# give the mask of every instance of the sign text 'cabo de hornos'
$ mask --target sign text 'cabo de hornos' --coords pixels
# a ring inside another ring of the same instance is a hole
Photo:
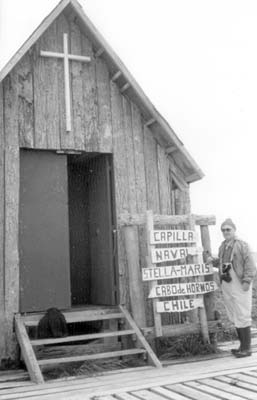
[[[156,285],[150,290],[149,298],[164,297],[176,296],[193,295],[199,295],[214,291],[218,288],[214,281],[206,281],[204,282],[190,282],[184,283],[166,284]]]
[[[203,294],[215,291],[218,287],[214,281],[204,281],[202,282],[184,282],[163,284],[153,283],[148,297],[152,299],[178,296],[178,299],[167,300],[156,303],[156,309],[158,313],[171,312],[179,312],[192,310],[199,307],[203,307]],[[152,264],[158,264],[164,262],[173,262],[181,259],[185,260],[187,256],[194,256],[200,254],[202,249],[196,247],[197,238],[196,232],[189,230],[151,230],[150,235],[151,252]],[[190,263],[192,264],[156,266],[148,268],[143,268],[142,273],[142,277],[143,281],[155,281],[168,279],[196,277],[213,274],[213,269],[210,265],[202,263]],[[169,244],[180,244],[183,246],[171,247],[153,247],[157,245],[166,245]],[[194,296],[194,298],[180,298],[183,296]],[[187,248],[185,244],[191,245]]]

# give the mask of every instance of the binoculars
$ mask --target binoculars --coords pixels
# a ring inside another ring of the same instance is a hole
[[[226,282],[231,282],[232,280],[232,278],[229,271],[231,270],[232,266],[232,264],[230,263],[223,263],[222,266],[222,272],[220,278],[222,283],[222,279],[223,280]]]

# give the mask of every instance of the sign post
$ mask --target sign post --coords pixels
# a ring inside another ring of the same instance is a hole
[[[152,211],[147,211],[147,245],[148,253],[147,262],[148,266],[142,269],[142,277],[143,281],[149,281],[150,292],[148,298],[153,299],[153,310],[156,336],[162,336],[161,313],[180,312],[193,311],[199,309],[199,316],[202,334],[204,341],[209,342],[208,325],[204,303],[203,295],[207,293],[213,292],[217,289],[217,285],[213,280],[209,280],[207,276],[213,274],[213,267],[202,262],[202,249],[197,247],[197,239],[195,229],[194,216],[188,215],[188,220],[189,230],[154,230],[153,217]],[[195,278],[193,280],[176,283],[158,284],[158,280],[173,279],[176,278]],[[174,262],[181,259],[186,260],[190,259],[190,263],[178,264],[174,264]],[[160,297],[163,301],[157,301]],[[176,245],[172,247],[166,245]],[[206,280],[202,279],[206,275]],[[161,264],[165,262],[164,266]]]
[[[147,258],[147,262],[150,268],[156,267],[155,266],[152,262],[151,256],[151,252],[150,235],[154,228],[153,216],[153,212],[151,210],[147,210],[146,217],[146,225],[147,245],[148,254]],[[161,314],[157,312],[157,299],[153,299],[153,312],[155,328],[155,333],[156,337],[162,336],[162,331]],[[150,284],[150,289],[151,289],[157,284],[157,280],[155,281],[151,281]]]
[[[201,330],[202,336],[204,341],[208,343],[210,342],[209,335],[208,327],[208,323],[206,313],[205,306],[199,309],[199,315]],[[189,218],[189,228],[193,230],[195,230],[195,220],[192,215]],[[199,261],[198,257],[197,256],[197,261]],[[201,258],[202,260],[202,256],[201,254]],[[200,277],[199,279],[201,279]]]

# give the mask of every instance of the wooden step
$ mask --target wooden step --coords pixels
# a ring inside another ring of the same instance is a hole
[[[30,376],[31,380],[36,383],[43,383],[44,379],[40,369],[32,346],[25,327],[21,319],[19,314],[15,314],[15,329],[18,341],[21,348],[21,352]]]
[[[130,335],[135,334],[135,332],[132,328],[131,330],[125,330],[106,332],[90,334],[78,335],[64,337],[60,338],[42,339],[38,339],[32,340],[30,341],[33,347],[34,346],[62,343],[81,341],[95,339],[111,337],[115,336],[119,336]]]
[[[46,365],[55,364],[60,364],[70,362],[77,362],[89,360],[93,360],[107,358],[119,357],[124,356],[140,354],[143,354],[147,352],[145,349],[141,349],[137,348],[135,349],[131,349],[116,351],[109,352],[96,354],[89,354],[80,356],[68,357],[58,358],[48,359],[38,360],[38,364],[42,366]]]
[[[129,313],[127,309],[124,307],[120,305],[120,309],[121,311],[124,315],[129,326],[134,330],[138,339],[138,340],[142,346],[146,349],[148,356],[152,363],[154,365],[158,368],[162,368],[162,363],[161,363],[149,344],[146,340],[142,333]]]
[[[37,360],[42,359],[49,359],[63,357],[72,357],[79,356],[87,354],[96,354],[101,353],[122,350],[126,348],[121,346],[121,342],[111,344],[107,343],[100,343],[97,341],[89,344],[77,345],[78,341],[71,345],[63,344],[43,346],[34,347]]]
[[[31,340],[28,335],[28,331],[25,326],[37,326],[44,313],[31,314],[22,316],[19,314],[15,314],[15,328],[18,341],[20,345],[25,363],[32,381],[39,384],[45,381],[40,368],[45,366],[73,362],[81,362],[85,361],[143,354],[147,354],[150,362],[158,368],[163,366],[144,337],[142,333],[129,313],[123,306],[118,307],[91,307],[85,309],[62,311],[67,323],[76,323],[103,320],[122,319],[128,324],[129,329],[86,334],[70,336],[62,338],[52,338]],[[90,354],[80,351],[79,341],[84,341],[86,340],[124,336],[134,334],[136,337],[136,348],[123,350],[118,349],[116,343],[113,351],[108,343],[108,349],[102,349],[102,352],[98,352],[99,348],[94,354]],[[57,346],[59,351],[50,358],[48,353],[46,359],[37,359],[36,354],[40,357],[39,351],[55,350],[54,344],[76,342],[72,345],[66,346]],[[75,347],[78,352],[69,356],[65,354],[60,355],[59,349],[62,350],[71,347]],[[44,345],[53,345],[48,347],[39,347],[35,355],[36,346],[41,346]]]
[[[124,314],[119,311],[109,310],[82,310],[84,311],[66,312],[62,312],[65,318],[67,323],[88,322],[93,321],[113,319],[120,319],[124,318]],[[45,314],[30,314],[32,315],[21,316],[23,323],[27,326],[37,326],[40,320]]]

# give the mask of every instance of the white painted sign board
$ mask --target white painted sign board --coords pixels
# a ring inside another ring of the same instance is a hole
[[[173,261],[186,258],[189,254],[193,256],[199,254],[202,249],[195,247],[173,247],[171,248],[153,248],[151,249],[151,253],[152,261],[154,264],[168,261]]]
[[[195,243],[197,240],[196,236],[196,232],[189,230],[154,230],[150,231],[150,244],[164,244],[191,243]]]
[[[210,264],[206,264],[200,263],[198,264],[186,264],[182,265],[164,266],[159,266],[147,268],[142,268],[142,277],[143,281],[151,281],[161,279],[168,279],[186,277],[190,277],[206,275],[213,274],[213,266]]]
[[[183,299],[171,300],[167,301],[157,302],[156,304],[156,308],[158,313],[173,312],[182,312],[189,311],[195,309],[199,307],[203,307],[203,297],[199,297],[201,298]]]
[[[151,298],[165,297],[180,296],[193,295],[202,294],[215,291],[217,289],[217,285],[215,281],[205,281],[203,282],[189,282],[185,283],[167,284],[156,285],[152,287],[150,293],[148,297]]]

